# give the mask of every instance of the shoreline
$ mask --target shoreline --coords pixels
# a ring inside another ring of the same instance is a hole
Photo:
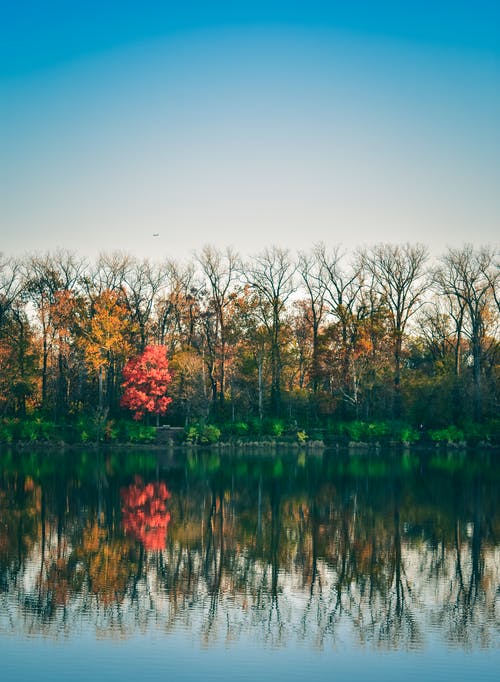
[[[390,441],[386,442],[346,441],[339,440],[327,443],[320,441],[311,441],[306,443],[292,442],[280,440],[224,441],[213,443],[195,443],[167,441],[146,443],[124,442],[97,442],[75,443],[63,441],[35,440],[17,440],[9,442],[0,440],[0,450],[10,448],[24,451],[31,448],[38,450],[45,448],[62,451],[69,450],[80,451],[85,449],[98,450],[152,450],[160,452],[171,451],[221,451],[228,452],[242,450],[263,450],[281,453],[286,450],[316,454],[325,452],[376,453],[387,451],[396,452],[417,452],[421,451],[454,452],[486,450],[491,452],[500,451],[500,444],[481,441],[476,443],[458,442],[406,442]]]

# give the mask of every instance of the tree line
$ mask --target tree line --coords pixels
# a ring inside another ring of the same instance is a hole
[[[434,428],[471,421],[480,423],[497,418],[499,404],[498,375],[499,365],[500,275],[498,250],[492,246],[450,248],[434,261],[423,244],[378,244],[349,253],[320,244],[298,255],[275,245],[245,260],[233,250],[206,246],[186,262],[141,260],[123,252],[105,253],[92,262],[67,251],[0,257],[0,417],[9,418],[36,414],[60,423],[97,410],[112,417],[126,414],[120,406],[124,365],[150,345],[166,345],[172,380],[168,393],[172,399],[165,422],[178,425],[200,422],[247,424],[275,420],[311,428],[333,421],[401,420],[420,428]]]

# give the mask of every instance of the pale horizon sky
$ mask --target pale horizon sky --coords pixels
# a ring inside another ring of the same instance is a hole
[[[120,250],[155,259],[187,257],[207,243],[251,254],[273,244],[294,250],[307,249],[320,240],[330,245],[342,243],[347,250],[377,242],[422,242],[438,253],[448,245],[498,243],[500,219],[500,10],[497,2],[426,1],[404,11],[397,2],[354,2],[351,12],[335,1],[326,11],[318,3],[277,3],[270,9],[258,2],[235,9],[231,3],[187,3],[185,11],[166,2],[162,10],[153,2],[69,3],[20,0],[7,10],[0,36],[0,251],[10,255],[64,248],[92,258],[102,251]]]

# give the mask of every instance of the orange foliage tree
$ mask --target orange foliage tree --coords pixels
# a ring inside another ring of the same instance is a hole
[[[118,293],[110,290],[104,290],[93,302],[88,318],[81,327],[81,341],[87,362],[90,367],[98,376],[99,388],[99,407],[101,412],[104,407],[103,401],[104,395],[104,382],[108,385],[107,395],[108,403],[110,395],[113,391],[113,381],[119,370],[119,367],[131,351],[131,338],[134,326],[130,319],[129,312]]]

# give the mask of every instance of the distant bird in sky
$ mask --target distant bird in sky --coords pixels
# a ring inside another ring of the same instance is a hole
[[[154,237],[158,237],[159,235],[159,233],[153,233],[152,237],[153,236]]]

